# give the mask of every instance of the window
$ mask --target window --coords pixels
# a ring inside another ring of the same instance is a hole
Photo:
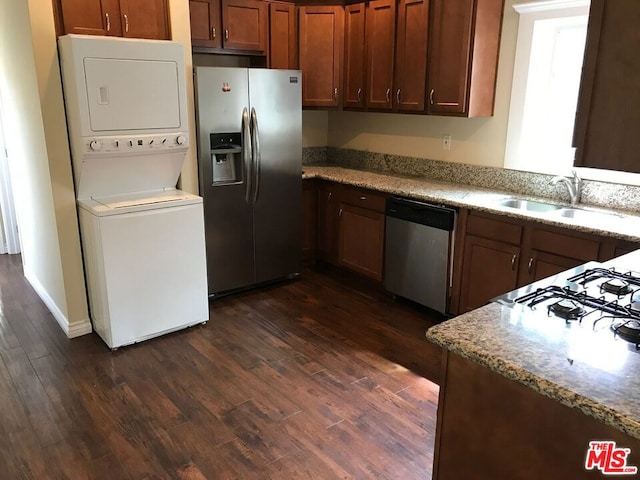
[[[505,167],[509,168],[553,174],[567,174],[573,166],[575,149],[571,146],[585,44],[589,5],[589,0],[553,0],[513,5],[520,15],[505,158]]]

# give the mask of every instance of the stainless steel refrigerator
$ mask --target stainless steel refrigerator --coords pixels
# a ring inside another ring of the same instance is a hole
[[[200,193],[204,201],[205,230],[209,294],[215,295],[282,278],[291,277],[300,272],[301,252],[301,115],[301,72],[295,71],[235,68],[196,67],[195,72]]]

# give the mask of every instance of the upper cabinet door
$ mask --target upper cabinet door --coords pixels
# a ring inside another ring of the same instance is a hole
[[[192,46],[220,48],[222,35],[220,12],[220,0],[190,0],[189,4],[190,12],[190,21]]]
[[[59,34],[66,33],[92,35],[110,35],[121,36],[122,32],[120,26],[120,13],[118,0],[60,0],[59,9],[62,22],[63,31]]]
[[[433,0],[431,40],[430,49],[428,86],[430,103],[428,113],[457,113],[461,114],[465,112],[468,92],[467,86],[469,81],[469,63],[471,52],[471,41],[474,0]]]
[[[275,69],[296,69],[297,65],[296,52],[297,48],[295,22],[295,5],[283,3],[271,3],[269,6],[269,67]]]
[[[343,106],[349,108],[362,108],[364,103],[365,59],[365,3],[359,3],[357,4],[349,5],[345,7],[345,49],[344,72]]]
[[[340,78],[343,43],[343,8],[339,6],[308,6],[299,8],[299,64],[303,74],[303,106],[336,107],[340,105]]]
[[[395,28],[396,18],[396,0],[374,0],[369,3],[366,12],[367,71],[367,81],[366,90],[367,106],[376,109],[391,109],[394,73]]]
[[[468,116],[493,116],[498,57],[504,0],[432,0],[432,14],[428,64],[427,91],[429,99],[427,113],[441,115]]]
[[[168,39],[167,12],[165,0],[120,0],[120,9],[122,25],[122,33],[124,37],[142,38],[151,39]]]
[[[592,0],[587,33],[587,39],[574,136],[574,144],[577,148],[575,165],[588,167],[640,173],[640,89],[637,82],[640,77],[640,56],[636,50],[640,25],[640,0]]]
[[[260,54],[266,54],[268,38],[267,34],[268,24],[268,10],[267,3],[260,0],[222,0],[222,20],[224,32],[223,45],[225,49],[248,51],[254,52]]]
[[[395,63],[394,100],[396,110],[407,111],[421,112],[425,110],[425,98],[426,80],[429,7],[429,0],[400,0],[398,10],[397,33]]]

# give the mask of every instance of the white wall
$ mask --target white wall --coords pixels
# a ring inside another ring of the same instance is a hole
[[[502,167],[503,163],[517,32],[518,17],[512,6],[517,0],[506,0],[500,52],[494,117],[467,119],[461,118],[381,113],[346,112],[334,111],[328,112],[328,128],[327,137],[329,146],[375,152],[488,166]],[[316,145],[323,138],[322,123],[305,111],[303,134],[313,138]],[[448,151],[442,149],[442,136],[446,134],[453,136],[452,148]]]
[[[0,93],[2,97],[4,128],[22,246],[22,255],[25,275],[45,302],[65,331],[72,336],[90,331],[85,292],[74,194],[65,123],[60,77],[58,68],[51,2],[0,0]]]

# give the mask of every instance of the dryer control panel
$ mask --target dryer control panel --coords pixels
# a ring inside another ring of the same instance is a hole
[[[156,154],[166,152],[178,152],[182,150],[186,151],[189,145],[189,136],[187,132],[179,132],[175,133],[168,133],[148,135],[139,135],[103,136],[89,137],[85,138],[83,155],[102,155],[106,154],[115,155],[120,154],[124,155],[139,154]]]

